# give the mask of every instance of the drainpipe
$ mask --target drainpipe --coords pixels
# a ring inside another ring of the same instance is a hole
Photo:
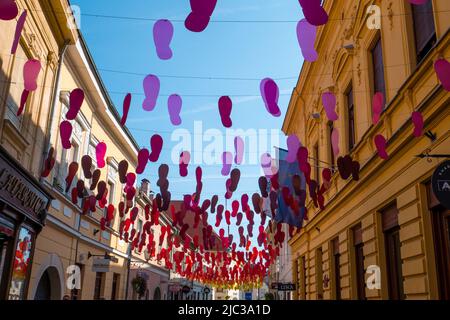
[[[60,52],[59,53],[57,71],[56,76],[53,87],[52,99],[52,103],[50,111],[48,117],[47,122],[46,135],[44,144],[43,155],[40,161],[40,170],[42,170],[44,161],[47,157],[51,142],[51,130],[53,126],[54,122],[54,115],[58,99],[58,94],[60,87],[60,82],[62,66],[64,59],[65,54],[70,43],[70,41],[66,40]],[[42,177],[40,177],[40,182],[44,181]]]
[[[126,286],[125,295],[125,299],[123,300],[128,300],[129,286],[130,273],[131,265],[131,257],[132,253],[131,246],[129,246],[128,250],[127,269]]]

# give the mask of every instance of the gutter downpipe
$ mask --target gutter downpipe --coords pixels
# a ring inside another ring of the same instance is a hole
[[[54,115],[56,107],[60,85],[61,72],[65,54],[70,43],[70,41],[66,40],[59,54],[59,59],[57,68],[57,72],[53,87],[54,88],[52,96],[52,103],[50,111],[48,116],[47,123],[46,136],[44,146],[43,155],[40,161],[40,170],[42,170],[44,162],[48,154],[51,142],[51,138],[52,134],[51,132],[54,122]],[[44,178],[40,177],[40,182],[42,182]]]

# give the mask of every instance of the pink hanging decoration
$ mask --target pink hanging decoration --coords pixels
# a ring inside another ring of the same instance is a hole
[[[74,120],[77,116],[80,110],[84,100],[85,95],[83,90],[78,88],[73,90],[70,94],[69,103],[69,109],[66,115],[67,120]]]
[[[379,134],[375,136],[374,140],[376,147],[378,151],[378,155],[381,156],[379,157],[385,160],[388,159],[388,155],[386,149],[387,142],[384,136],[380,134]]]
[[[146,111],[153,111],[156,106],[157,100],[159,95],[160,87],[160,82],[158,77],[154,75],[148,75],[144,80],[143,85],[145,96],[145,98],[143,104],[143,109]]]
[[[263,153],[261,157],[261,166],[263,170],[266,177],[269,178],[276,174],[278,171],[278,170],[274,165],[273,167],[273,163],[271,155],[267,153]]]
[[[231,115],[232,109],[232,101],[230,97],[226,96],[222,96],[219,100],[218,104],[219,108],[219,111],[222,123],[225,128],[230,128],[232,125]]]
[[[235,160],[234,158],[235,163],[239,165],[243,163],[242,162],[244,157],[244,150],[245,144],[244,146],[244,141],[241,137],[237,136],[234,140],[235,154]]]
[[[279,90],[278,86],[275,81],[269,78],[266,78],[261,81],[260,88],[261,94],[267,110],[269,113],[275,117],[280,117],[281,113],[280,109],[278,105],[279,94]]]
[[[17,116],[20,116],[23,112],[30,92],[37,90],[37,79],[41,69],[41,65],[40,61],[35,59],[31,59],[26,62],[23,68],[24,89],[21,96],[20,106],[17,112]]]
[[[298,40],[304,59],[309,62],[315,62],[318,58],[318,54],[314,47],[316,38],[317,27],[309,23],[306,19],[301,19],[297,25],[297,36]]]
[[[373,124],[375,125],[377,124],[379,120],[384,107],[384,97],[382,93],[378,92],[374,95],[372,104],[373,106]]]
[[[123,114],[121,120],[121,126],[125,126],[127,119],[131,103],[132,97],[132,96],[129,92],[125,97],[123,103]]]
[[[414,131],[413,133],[415,137],[419,137],[423,135],[423,132],[424,122],[422,114],[419,112],[416,111],[412,113],[412,121],[414,125]]]
[[[239,169],[236,168],[232,170],[230,175],[231,183],[229,187],[229,190],[234,193],[237,189],[240,180],[241,174],[241,173]]]
[[[443,87],[446,91],[450,91],[450,64],[447,60],[442,58],[437,60],[434,65],[435,71]]]
[[[190,0],[191,12],[188,16],[185,21],[185,27],[189,30],[193,32],[200,32],[204,31],[207,27],[210,21],[210,19],[214,11],[217,1],[218,0]]]
[[[339,132],[337,128],[333,128],[333,130],[331,136],[331,142],[334,155],[335,159],[336,158],[338,157],[340,153],[339,144]]]
[[[224,176],[228,176],[231,170],[231,168],[233,161],[233,155],[230,153],[232,152],[224,152],[222,155],[222,161],[223,165],[221,173]]]
[[[303,10],[304,15],[308,22],[313,25],[316,26],[320,26],[326,24],[328,21],[328,15],[321,5],[322,0],[299,0],[299,2]]]
[[[175,94],[171,95],[168,99],[168,109],[171,123],[175,126],[179,126],[182,122],[182,118],[181,120],[180,114],[182,107],[182,100],[180,96]]]
[[[28,99],[28,97],[30,92],[24,89],[22,92],[20,101],[20,105],[19,107],[16,115],[19,116],[23,113],[26,103]]]
[[[39,60],[33,59],[29,59],[25,64],[23,68],[23,72],[24,86],[25,90],[30,91],[35,91],[37,88],[37,79],[39,74],[41,70],[41,64]]]
[[[16,53],[20,39],[24,26],[27,16],[27,11],[25,10],[18,19],[15,32],[13,43],[11,49],[11,54],[16,54]]]
[[[163,19],[157,21],[154,25],[153,30],[153,35],[155,46],[157,53],[158,57],[162,60],[167,60],[172,59],[173,53],[170,47],[170,44],[173,38],[174,30],[172,23],[169,20]]]
[[[15,19],[17,17],[19,10],[15,0],[0,0],[0,20],[4,20],[7,21]]]
[[[150,154],[148,149],[144,148],[140,150],[138,154],[138,165],[136,169],[136,173],[138,174],[142,174],[145,170],[146,167],[149,160],[149,156]]]
[[[157,162],[160,156],[163,146],[163,139],[160,135],[156,134],[152,136],[150,141],[151,149],[151,153],[149,157],[149,160],[152,162]]]
[[[60,125],[60,135],[61,141],[63,148],[67,150],[71,148],[72,147],[70,139],[71,138],[72,130],[73,129],[71,123],[68,121],[62,121]]]
[[[191,156],[189,152],[187,151],[183,151],[180,156],[179,168],[179,172],[181,177],[186,177],[188,174],[188,167],[190,160]]]
[[[106,143],[102,142],[100,142],[96,147],[96,156],[97,164],[98,168],[104,168],[106,164],[105,159],[107,148],[107,147]]]
[[[327,116],[330,121],[337,121],[339,117],[336,112],[336,98],[334,94],[330,92],[326,92],[322,94],[322,100],[325,111]]]

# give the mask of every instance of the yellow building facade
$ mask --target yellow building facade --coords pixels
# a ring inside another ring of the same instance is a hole
[[[450,94],[441,86],[432,65],[438,58],[450,58],[450,2],[445,0],[431,0],[423,6],[414,6],[404,0],[374,1],[324,0],[324,7],[329,15],[329,22],[318,29],[315,47],[320,56],[316,62],[305,62],[292,96],[282,130],[288,135],[295,134],[311,153],[312,178],[322,182],[321,168],[336,165],[331,145],[331,133],[334,127],[339,130],[340,156],[349,155],[361,165],[359,182],[352,179],[343,180],[335,169],[329,190],[325,192],[325,210],[318,210],[311,202],[307,203],[309,220],[304,223],[303,229],[290,240],[294,280],[297,284],[296,299],[449,299],[449,273],[445,271],[448,252],[445,247],[449,240],[442,241],[437,235],[446,230],[439,221],[448,221],[448,211],[434,197],[429,184],[434,171],[444,159],[415,157],[421,154],[450,154]],[[337,112],[340,118],[333,124],[328,122],[321,100],[322,92],[332,91],[337,97]],[[384,92],[386,104],[378,124],[372,124],[372,98],[375,92]],[[436,137],[413,137],[412,111],[419,111],[424,117],[424,132],[432,132]],[[373,141],[377,134],[383,134],[387,141],[388,160],[379,158]],[[380,8],[380,28],[373,28],[373,15]]]
[[[67,295],[77,299],[124,299],[125,295],[129,255],[127,242],[120,240],[118,234],[120,219],[117,207],[124,198],[123,187],[119,180],[118,167],[119,161],[126,160],[129,164],[128,172],[135,172],[139,147],[128,132],[120,127],[120,119],[104,89],[83,39],[79,36],[75,44],[68,46],[63,59],[60,81],[57,88],[57,101],[54,107],[49,140],[50,146],[55,149],[56,163],[49,177],[42,180],[54,198],[50,207],[47,224],[38,238],[31,278],[32,285],[28,298],[55,299]],[[92,158],[92,173],[97,167],[95,149],[99,142],[107,143],[106,164],[102,169],[99,181],[107,182],[108,196],[108,203],[115,206],[115,220],[103,232],[100,227],[100,219],[105,216],[105,210],[97,206],[96,211],[83,216],[81,198],[76,205],[72,203],[70,192],[65,192],[66,185],[65,181],[70,163],[75,162],[79,163],[79,169],[72,184],[73,188],[79,180],[83,180],[90,196],[96,194],[96,189],[90,191],[90,181],[84,177],[80,159],[86,154]],[[76,88],[81,88],[85,94],[84,102],[76,119],[71,121],[73,128],[71,139],[72,146],[70,150],[63,150],[60,139],[59,125],[65,118],[69,105],[69,93]],[[72,291],[66,282],[70,273],[68,268],[75,265],[80,268],[81,282],[81,289]],[[114,258],[109,262],[109,272],[96,272],[92,265],[106,254]]]
[[[46,188],[39,182],[44,154],[44,148],[49,131],[50,113],[59,66],[60,54],[64,45],[74,43],[76,34],[66,24],[70,15],[65,10],[68,5],[67,1],[19,1],[17,3],[19,14],[15,19],[0,22],[0,97],[0,124],[1,156],[0,235],[0,299],[18,300],[27,298],[30,292],[32,267],[37,239],[46,222],[47,213],[52,197]],[[24,88],[23,69],[26,62],[31,59],[40,60],[41,68],[37,81],[38,88],[29,94],[22,114],[18,115],[22,92]],[[26,11],[27,15],[15,53],[11,51],[18,19]],[[51,12],[61,12],[57,17]]]

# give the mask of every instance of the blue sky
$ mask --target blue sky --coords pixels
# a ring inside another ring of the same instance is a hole
[[[115,0],[71,0],[71,4],[80,6],[81,12],[81,29],[107,88],[120,114],[122,113],[122,101],[127,92],[134,93],[127,126],[141,146],[149,146],[149,138],[157,132],[164,138],[164,148],[158,164],[149,164],[143,176],[151,180],[155,192],[158,166],[162,163],[170,164],[169,181],[173,199],[181,199],[183,194],[195,192],[195,167],[191,165],[188,178],[180,178],[177,165],[172,165],[171,150],[178,143],[170,140],[174,128],[170,122],[167,109],[167,95],[178,93],[183,98],[182,121],[181,127],[193,133],[194,121],[202,121],[203,131],[214,128],[226,133],[221,124],[217,106],[218,97],[228,94],[234,102],[232,115],[233,129],[280,129],[283,121],[292,90],[296,83],[303,60],[296,36],[296,22],[303,18],[299,3],[295,0],[268,1],[264,0],[219,0],[208,27],[203,33],[194,33],[187,30],[182,23],[190,11],[189,0],[135,0],[131,1]],[[154,21],[94,17],[98,15],[172,20],[175,30],[172,42],[173,58],[167,61],[158,60],[153,42],[152,33]],[[259,90],[260,80],[267,77],[276,78],[281,92],[279,103],[282,113],[281,117],[275,118],[266,111]],[[220,175],[221,165],[203,165],[203,200],[217,193],[223,203],[226,178]],[[154,74],[160,76],[161,90],[157,106],[153,112],[147,112],[142,109],[143,91],[142,82],[146,74]],[[259,190],[257,180],[261,172],[258,164],[252,165],[240,166],[242,178],[234,198],[240,199],[242,193],[251,194]],[[255,80],[184,79],[165,77],[160,75],[240,78],[250,78]],[[213,22],[215,21],[290,21],[279,23],[258,22],[248,23]],[[257,150],[275,154],[269,140],[267,150]],[[280,131],[280,144],[284,148],[286,139]],[[116,70],[134,73],[138,75],[111,72],[106,70]],[[203,148],[209,143],[203,142]],[[194,135],[198,140],[201,135]]]

